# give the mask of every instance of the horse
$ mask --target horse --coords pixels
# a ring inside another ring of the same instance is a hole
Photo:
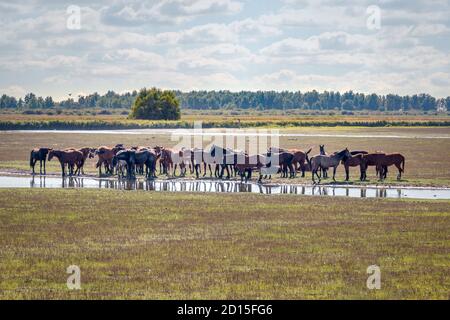
[[[233,150],[229,148],[224,148],[214,145],[213,144],[209,152],[209,156],[213,161],[216,165],[215,173],[216,177],[222,178],[225,170],[227,171],[227,179],[230,179],[231,175],[230,174],[230,170],[231,166],[235,166],[238,161],[237,157],[246,155],[244,153],[238,152]],[[221,169],[219,174],[219,168]]]
[[[113,157],[121,150],[125,149],[122,144],[119,144],[112,148],[106,146],[102,146],[96,149],[94,154],[98,156],[98,160],[96,166],[99,170],[99,176],[102,176],[101,167],[103,164],[105,168],[105,173],[109,173],[113,174],[111,166]]]
[[[35,173],[35,165],[38,160],[40,163],[40,173],[42,176],[42,165],[44,169],[44,174],[46,174],[46,160],[48,153],[53,149],[49,148],[36,148],[30,151],[30,167],[32,168],[32,172],[33,176]]]
[[[135,152],[135,165],[139,165],[144,166],[145,164],[145,175],[147,179],[150,178],[156,178],[156,163],[157,157],[156,153],[153,152],[147,149],[140,149],[139,151]]]
[[[348,148],[331,155],[317,155],[311,159],[311,163],[312,177],[313,183],[316,183],[314,176],[315,175],[317,176],[320,182],[321,179],[317,172],[321,168],[327,169],[333,166],[333,181],[337,181],[335,179],[336,170],[339,164],[342,160],[347,158],[351,156]]]
[[[293,155],[293,159],[292,164],[294,166],[295,172],[299,171],[303,172],[302,173],[301,177],[305,177],[305,171],[307,170],[307,166],[309,162],[309,154],[312,150],[312,148],[305,152],[305,151],[298,149],[286,149],[274,147],[269,147],[268,152],[280,153],[281,152],[288,152],[292,154]]]
[[[390,154],[384,154],[376,159],[377,160],[376,165],[380,173],[380,180],[382,180],[386,179],[387,175],[387,167],[394,165],[397,167],[398,171],[397,180],[401,180],[401,176],[404,171],[405,162],[405,158],[402,154],[398,153],[394,153]]]
[[[324,168],[321,168],[320,172],[324,179],[328,178],[328,169]],[[324,145],[319,145],[319,151],[320,149],[319,154],[322,155],[328,155],[328,154],[325,150]]]
[[[130,178],[135,175],[134,174],[134,170],[135,158],[136,151],[134,150],[119,150],[113,157],[111,161],[113,168],[117,167],[120,161],[126,162],[127,177]],[[118,175],[119,175],[119,170],[116,170]],[[122,177],[123,175],[123,166],[122,168]]]
[[[263,155],[250,155],[245,154],[243,157],[242,161],[238,161],[235,167],[237,172],[240,176],[242,182],[245,178],[246,183],[250,178],[251,180],[251,175],[253,170],[260,170],[260,175],[258,181],[259,182],[260,182],[262,178],[261,169],[262,168],[266,166],[267,157]]]
[[[376,168],[376,176],[380,176],[380,180],[381,178],[381,171],[386,171],[387,174],[387,167],[385,168],[381,168],[382,169],[380,172],[380,167],[378,165],[382,160],[380,159],[386,155],[384,152],[376,151],[378,152],[372,153],[364,154],[361,160],[362,170],[362,181],[365,181],[367,178],[367,174],[366,174],[368,166],[375,166]]]
[[[268,157],[267,162],[268,160],[268,166],[270,167],[279,166],[281,171],[281,177],[283,178],[287,178],[288,176],[288,170],[289,172],[289,178],[294,178],[295,176],[295,170],[293,164],[294,159],[294,155],[292,153],[280,150],[280,152],[279,153],[271,152],[267,152],[266,157]],[[275,163],[271,162],[276,159]]]
[[[363,154],[359,153],[352,155],[352,152],[350,152],[350,157],[347,158],[342,160],[342,164],[343,164],[345,169],[346,177],[345,181],[349,181],[349,167],[353,167],[360,166],[360,180],[362,181],[364,172],[363,174],[364,169],[362,165]]]
[[[191,159],[190,159],[193,170],[193,173],[194,171],[198,180],[199,176],[200,172],[201,174],[201,164],[203,164],[204,170],[203,177],[206,176],[207,172],[207,166],[209,167],[210,175],[212,178],[212,173],[211,164],[215,165],[214,159],[213,158],[208,152],[201,148],[193,148],[191,151]]]
[[[79,169],[82,164],[83,160],[83,155],[80,151],[72,150],[67,151],[61,150],[51,150],[48,154],[48,162],[49,160],[50,162],[53,157],[59,158],[58,159],[60,163],[62,172],[62,176],[65,176],[65,164],[69,165],[68,166],[70,176],[71,175],[73,175],[73,170],[75,165],[77,166],[77,170]]]
[[[80,168],[78,168],[75,172],[76,175],[78,173],[79,176],[80,172],[84,175],[84,165],[88,157],[89,158],[94,158],[95,156],[95,150],[94,148],[84,147],[79,149],[72,148],[68,148],[64,150],[67,151],[80,151],[83,155],[83,161]]]
[[[161,150],[160,162],[163,166],[164,170],[167,175],[169,175],[172,169],[172,175],[176,177],[176,169],[179,164],[180,168],[180,175],[182,176],[186,174],[186,169],[185,160],[189,161],[190,159],[190,153],[186,152],[189,154],[189,158],[185,159],[185,154],[184,150],[174,150],[169,148],[165,148]]]

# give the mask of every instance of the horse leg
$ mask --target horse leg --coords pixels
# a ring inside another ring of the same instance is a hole
[[[63,162],[60,163],[62,172],[62,177],[66,176],[65,175],[65,166]]]
[[[336,166],[334,167],[333,168],[333,181],[337,181],[335,179],[335,177],[337,166]]]
[[[33,176],[35,173],[35,168],[36,160],[34,159],[32,159],[31,164],[32,172]]]
[[[295,178],[296,174],[296,172],[295,167],[291,164],[289,164],[289,169],[291,173],[291,178]]]
[[[39,160],[40,164],[40,175],[42,175],[42,160],[41,159]]]
[[[345,169],[346,177],[345,181],[349,181],[349,166],[345,166]]]
[[[399,163],[395,163],[395,165],[397,168],[399,172],[397,178],[397,180],[400,180],[401,178],[402,171],[401,167]]]

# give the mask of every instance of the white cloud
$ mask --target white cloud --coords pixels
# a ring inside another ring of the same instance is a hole
[[[66,25],[68,1],[25,0],[19,4],[0,1],[0,71],[0,88],[20,87],[32,91],[63,96],[68,92],[87,92],[111,89],[138,88],[151,85],[189,90],[194,88],[203,89],[322,89],[336,90],[349,89],[383,93],[391,92],[408,93],[428,92],[437,95],[449,95],[450,49],[448,42],[450,35],[450,4],[447,0],[419,1],[382,0],[376,3],[381,9],[381,30],[366,29],[366,8],[374,2],[369,0],[332,1],[328,0],[285,0],[266,9],[256,0],[162,0],[124,0],[76,1],[81,7],[81,30],[67,30]]]

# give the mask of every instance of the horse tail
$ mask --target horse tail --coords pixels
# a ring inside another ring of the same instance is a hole
[[[401,164],[401,168],[403,173],[405,172],[405,159],[403,156]]]
[[[33,165],[33,149],[30,153],[30,161],[29,164],[30,162],[30,167],[34,166]]]

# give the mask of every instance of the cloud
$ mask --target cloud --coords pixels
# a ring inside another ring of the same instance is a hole
[[[241,11],[243,6],[241,2],[230,0],[164,0],[160,1],[121,1],[114,5],[102,9],[102,17],[103,21],[110,24],[125,25],[156,24],[154,23],[179,24],[191,20],[199,16],[210,15],[220,15],[235,14]]]
[[[81,6],[81,30],[67,30],[66,25],[68,16],[65,10],[73,1],[41,0],[24,0],[19,3],[0,1],[0,69],[2,73],[0,87],[5,89],[17,86],[46,95],[51,94],[62,96],[67,92],[87,92],[111,89],[120,90],[154,85],[167,88],[192,89],[302,89],[350,89],[384,93],[395,91],[406,93],[428,92],[437,95],[448,95],[450,69],[449,24],[450,4],[447,0],[417,1],[386,0],[375,2],[368,0],[284,0],[266,7],[256,0],[141,0],[77,0],[75,4]],[[368,30],[366,26],[366,8],[374,3],[381,8],[381,30]]]
[[[5,88],[1,88],[0,91],[1,94],[5,94],[11,96],[18,97],[16,98],[23,97],[26,93],[26,88],[25,90],[22,86],[16,85],[12,85]]]

